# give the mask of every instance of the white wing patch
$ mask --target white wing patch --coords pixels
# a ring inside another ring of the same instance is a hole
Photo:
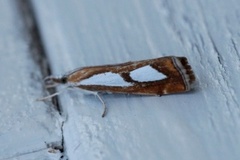
[[[166,76],[155,69],[148,65],[137,69],[130,72],[130,77],[134,80],[140,82],[145,82],[156,81],[161,80],[166,78]]]
[[[87,78],[89,79],[85,79],[79,82],[80,85],[95,85],[112,86],[117,86],[121,87],[132,86],[132,84],[128,82],[127,82],[118,74],[110,72],[105,72],[107,73],[96,74],[98,75],[92,75],[94,76]]]

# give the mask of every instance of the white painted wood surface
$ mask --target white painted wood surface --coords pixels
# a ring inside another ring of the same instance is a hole
[[[31,43],[27,33],[23,20],[19,13],[19,7],[15,1],[1,0],[0,3],[0,75],[1,73],[0,82],[0,160],[11,159],[23,160],[44,159],[60,159],[61,153],[56,150],[56,153],[49,153],[49,149],[46,144],[57,143],[61,143],[62,138],[61,131],[61,119],[58,113],[50,103],[40,103],[35,101],[35,99],[41,96],[46,92],[40,81],[42,78],[39,67],[34,61],[31,55],[30,46]]]
[[[81,90],[67,91],[59,97],[65,116],[65,121],[63,129],[64,136],[65,154],[71,159],[173,159],[236,160],[240,158],[240,107],[239,101],[240,89],[240,29],[240,0],[234,0],[200,0],[196,1],[188,0],[152,0],[148,1],[140,0],[128,0],[114,1],[72,0],[64,1],[32,0],[42,36],[53,71],[57,75],[81,66],[115,63],[159,57],[168,55],[187,56],[198,79],[198,84],[195,91],[185,94],[170,95],[161,97],[121,95],[103,95],[108,107],[108,112],[106,118],[101,118],[102,107],[100,101],[94,96],[82,94]]]

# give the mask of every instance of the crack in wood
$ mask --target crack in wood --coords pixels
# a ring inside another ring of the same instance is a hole
[[[17,158],[22,156],[34,153],[46,150],[46,148],[39,148],[39,149],[27,152],[19,153],[16,154],[8,157],[3,157],[5,158],[1,159],[0,160],[5,160]]]
[[[30,43],[29,45],[29,49],[31,53],[31,57],[39,67],[42,75],[44,77],[51,75],[52,72],[49,63],[43,43],[42,39],[38,25],[35,15],[34,10],[32,6],[31,1],[27,0],[20,0],[15,2],[17,3],[19,9],[19,13],[23,18],[24,23],[26,28],[24,31],[25,31],[27,36],[26,37]],[[64,153],[64,140],[63,129],[64,121],[63,121],[61,126],[61,130],[62,136],[61,143],[55,146],[54,145],[54,149],[58,150],[63,153]],[[60,115],[62,115],[62,110],[57,97],[55,97],[51,99],[54,106],[55,106]],[[54,89],[47,89],[50,94],[55,92],[57,90],[53,88]],[[67,158],[63,155],[60,159],[65,159]],[[46,90],[45,87],[44,90]]]

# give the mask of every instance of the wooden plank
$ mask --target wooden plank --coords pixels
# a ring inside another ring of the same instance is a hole
[[[114,63],[159,57],[167,55],[187,56],[198,78],[198,82],[195,91],[185,94],[158,97],[122,95],[103,95],[108,107],[108,113],[105,118],[101,118],[101,104],[98,99],[93,96],[81,94],[80,90],[67,91],[60,96],[60,101],[67,120],[63,128],[66,154],[71,159],[232,159],[237,160],[240,156],[240,140],[239,136],[240,130],[239,116],[240,112],[239,104],[240,86],[240,54],[239,11],[240,1],[236,0],[225,1],[221,0],[210,1],[172,0],[168,1],[160,0],[142,1],[132,0],[110,1],[93,1],[89,0],[73,1],[62,1],[32,0],[34,6],[44,42],[54,73],[59,74],[81,66]]]
[[[61,146],[62,137],[61,132],[61,119],[58,112],[53,107],[50,103],[40,103],[35,101],[35,99],[43,95],[45,92],[41,82],[42,76],[39,65],[33,60],[32,49],[36,49],[29,45],[33,43],[24,22],[23,18],[20,13],[20,7],[16,1],[1,0],[0,3],[0,71],[1,75],[0,80],[0,115],[1,119],[0,124],[0,159],[59,159],[61,153],[56,150],[56,153],[50,153],[47,144],[57,144]]]

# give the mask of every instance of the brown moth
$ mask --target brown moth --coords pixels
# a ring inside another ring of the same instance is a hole
[[[170,56],[153,59],[143,60],[139,61],[122,63],[120,64],[106,65],[85,67],[79,68],[66,74],[61,77],[57,77],[51,76],[45,78],[46,85],[50,87],[55,86],[58,84],[65,84],[69,87],[78,87],[84,90],[92,91],[96,94],[103,104],[104,110],[102,117],[104,117],[106,111],[106,107],[104,102],[98,93],[104,92],[113,93],[140,94],[138,95],[159,95],[170,94],[189,91],[192,87],[195,80],[195,76],[188,62],[186,57],[181,57]],[[59,92],[44,98],[38,100],[44,100],[52,97],[58,94]]]

